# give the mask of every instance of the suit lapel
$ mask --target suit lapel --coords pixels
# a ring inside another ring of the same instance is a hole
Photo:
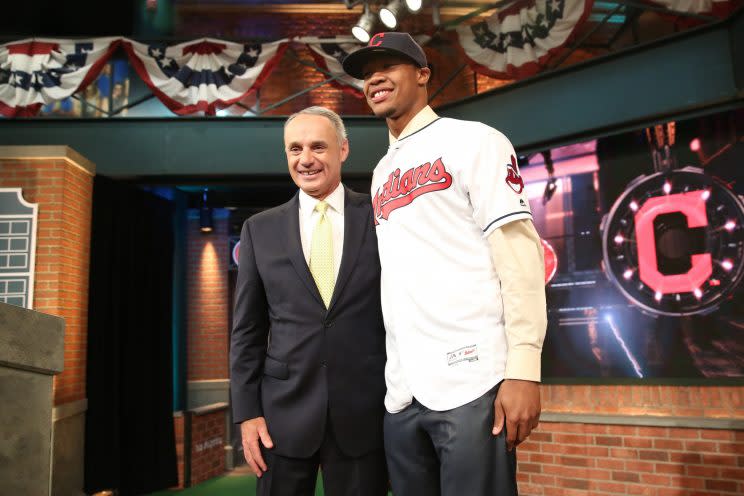
[[[303,252],[300,235],[299,216],[299,197],[297,193],[294,198],[287,204],[286,215],[286,227],[285,231],[287,251],[290,259],[300,279],[317,301],[323,306],[323,302],[314,280],[308,266]]]
[[[344,239],[341,263],[335,285],[333,294],[329,308],[330,311],[338,299],[356,263],[361,245],[367,230],[367,218],[368,212],[358,200],[350,195],[349,190],[344,187],[345,196],[344,203]]]

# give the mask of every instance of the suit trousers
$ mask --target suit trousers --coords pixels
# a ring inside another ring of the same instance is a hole
[[[320,466],[325,496],[386,496],[388,488],[388,476],[382,446],[378,449],[359,457],[349,457],[340,450],[330,425],[330,414],[325,431],[324,439],[319,450],[310,458],[295,458],[278,455],[267,449],[261,449],[268,469],[257,481],[257,496],[314,496],[316,481]]]
[[[516,450],[507,451],[505,429],[497,436],[492,435],[494,416],[494,401],[499,385],[470,403],[445,411],[435,411],[428,409],[414,399],[411,405],[396,414],[386,413],[384,421],[385,452],[394,496],[516,496]]]

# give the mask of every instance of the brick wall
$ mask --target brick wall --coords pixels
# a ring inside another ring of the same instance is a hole
[[[744,419],[744,387],[709,387],[650,386],[588,386],[544,385],[542,389],[543,417],[555,421],[542,421],[538,429],[518,450],[520,494],[525,496],[550,495],[585,496],[597,494],[667,496],[689,495],[710,496],[744,494],[744,431],[732,429],[623,425],[633,423],[661,424],[672,419],[692,425],[708,426],[710,419],[740,421]],[[554,420],[576,416],[571,423]]]
[[[193,486],[212,478],[222,475],[225,471],[225,457],[224,440],[226,435],[225,406],[210,409],[204,413],[188,413],[191,419],[190,474],[189,485]],[[174,417],[174,422],[178,475],[178,488],[185,488],[185,450],[190,449],[185,446],[185,415],[179,411]]]
[[[225,430],[225,409],[221,408],[208,413],[192,415],[191,477],[192,486],[209,479],[223,474],[225,470],[225,452],[224,448]]]
[[[743,431],[576,423],[542,422],[538,430],[519,449],[518,477],[521,496],[544,495],[586,496],[598,494],[665,496],[692,495],[720,496],[744,493],[744,435]]]
[[[187,349],[187,358],[188,380],[226,379],[228,375],[228,359],[227,355],[229,334],[227,273],[228,269],[228,225],[227,218],[214,218],[214,232],[203,234],[199,229],[198,212],[192,212],[187,225],[187,248],[188,270],[187,274],[188,300],[187,329],[188,334]]]
[[[54,379],[54,405],[85,399],[89,253],[92,194],[94,166],[67,147],[2,147],[0,157],[18,156],[18,158],[0,158],[0,187],[21,187],[26,201],[39,204],[35,276],[34,310],[65,318],[64,371]]]

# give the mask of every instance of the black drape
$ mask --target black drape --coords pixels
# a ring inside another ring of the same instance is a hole
[[[91,247],[87,372],[88,406],[85,437],[85,488],[88,493],[109,488],[118,489],[121,496],[146,493],[177,485],[177,475],[172,406],[172,337],[173,207],[171,202],[132,186],[99,176],[94,183]]]

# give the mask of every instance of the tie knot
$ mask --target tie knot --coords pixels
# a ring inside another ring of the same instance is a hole
[[[327,202],[323,201],[319,201],[316,205],[315,210],[319,212],[321,215],[325,214],[329,206]]]

